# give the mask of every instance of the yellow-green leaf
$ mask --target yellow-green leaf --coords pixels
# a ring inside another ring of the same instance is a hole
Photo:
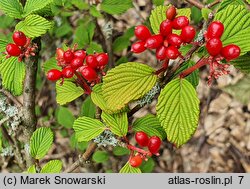
[[[78,142],[85,141],[89,141],[94,138],[101,134],[105,129],[105,127],[103,123],[96,119],[91,118],[83,116],[83,117],[78,118],[74,123],[73,128],[75,132],[75,137],[77,138]]]
[[[141,173],[141,172],[140,168],[136,168],[131,166],[129,162],[127,162],[122,168],[119,172],[120,173]]]
[[[103,89],[103,95],[105,100],[107,104],[108,109],[114,112],[120,110],[125,107],[128,103],[132,101],[137,100],[142,97],[155,85],[158,77],[154,74],[154,70],[150,67],[144,64],[132,62],[128,63],[122,64],[110,70],[104,78],[103,81],[104,81],[102,89]]]
[[[62,168],[62,161],[58,160],[52,160],[50,161],[43,166],[40,172],[41,173],[60,173]]]
[[[21,18],[22,16],[21,17],[23,10],[22,4],[18,1],[20,0],[0,0],[0,8],[3,12],[11,17],[17,18]]]
[[[199,100],[197,96],[196,92],[193,86],[186,80],[177,78],[178,79],[173,80],[165,86],[165,88],[161,91],[156,108],[158,118],[167,135],[168,140],[173,143],[178,147],[186,143],[191,137],[197,129],[199,114]]]

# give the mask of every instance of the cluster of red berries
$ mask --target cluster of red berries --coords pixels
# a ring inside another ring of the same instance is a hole
[[[137,143],[138,143],[140,147],[147,147],[149,151],[150,152],[146,155],[150,155],[149,156],[153,154],[155,155],[159,155],[158,151],[159,151],[161,144],[161,139],[157,136],[153,136],[149,138],[147,134],[145,132],[141,131],[135,134],[135,139]],[[130,157],[130,158],[129,162],[131,166],[135,167],[139,167],[144,159],[146,159],[145,154],[144,154],[139,153],[134,156]]]
[[[240,51],[241,51],[239,46],[232,44],[223,47],[222,41],[220,39],[224,31],[224,25],[219,21],[213,21],[208,27],[207,31],[205,35],[206,43],[206,48],[211,57],[207,58],[210,65],[210,74],[208,83],[212,83],[211,82],[212,77],[218,78],[220,76],[224,74],[228,74],[230,72],[226,69],[230,66],[227,64],[220,64],[220,61],[224,59],[228,62],[240,56]]]
[[[57,48],[56,52],[56,56],[57,64],[58,66],[62,67],[62,71],[56,69],[52,69],[48,71],[47,76],[48,80],[55,81],[66,78],[72,78],[75,74],[77,77],[81,76],[86,80],[91,83],[98,83],[100,80],[100,76],[98,73],[104,74],[103,71],[104,67],[107,65],[109,57],[106,53],[96,53],[87,55],[86,51],[81,49],[80,50],[76,50],[76,44],[73,49],[69,49],[65,51],[61,48]]]
[[[18,61],[23,61],[21,60],[25,57],[27,58],[31,56],[35,56],[35,52],[37,48],[37,45],[35,44],[31,45],[31,39],[27,37],[26,36],[23,32],[19,31],[15,31],[12,36],[14,43],[11,43],[7,44],[6,49],[6,50],[5,54],[7,55],[6,58],[14,57],[18,57]]]
[[[147,27],[143,25],[140,25],[135,28],[135,35],[140,41],[135,42],[131,47],[131,51],[135,53],[140,53],[146,50],[146,48],[151,49],[156,49],[156,58],[159,60],[171,59],[175,59],[180,56],[179,48],[182,44],[186,43],[190,43],[194,38],[196,34],[195,28],[189,25],[189,19],[185,16],[176,16],[176,8],[172,6],[166,11],[166,19],[160,25],[160,29],[159,34],[152,35]],[[181,30],[181,34],[179,35],[172,33],[174,28],[176,30]]]

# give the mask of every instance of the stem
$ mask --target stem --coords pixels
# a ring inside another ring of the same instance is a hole
[[[2,93],[14,103],[15,103],[15,104],[17,107],[18,108],[22,107],[22,103],[15,97],[9,92],[4,89],[1,89],[0,92]]]
[[[75,72],[75,74],[81,83],[83,87],[84,91],[85,89],[85,94],[89,94],[87,95],[91,94],[92,90],[91,89],[87,83],[78,72]]]
[[[161,68],[155,72],[155,75],[159,75],[161,73],[166,71],[168,67],[169,63],[169,59],[166,59],[163,64]]]
[[[207,8],[211,8],[216,5],[220,3],[221,1],[222,0],[217,0],[207,5]]]
[[[180,74],[180,78],[183,78],[187,76],[197,69],[198,69],[203,66],[204,66],[208,63],[207,59],[206,59],[202,57],[195,65],[187,69]]]
[[[22,122],[24,127],[23,134],[24,132],[24,141],[26,145],[29,145],[30,139],[32,135],[36,128],[37,121],[35,113],[35,93],[37,66],[39,57],[39,53],[41,48],[41,38],[37,38],[33,41],[38,45],[38,49],[35,57],[26,62],[25,66],[26,72],[24,83],[23,102],[23,118]],[[26,152],[26,161],[27,167],[31,166],[33,162],[33,160],[29,152]]]
[[[142,149],[136,147],[132,145],[128,144],[127,147],[129,150],[136,151],[146,156],[147,156],[151,157],[152,155],[152,153],[148,151],[146,151]]]
[[[204,4],[196,0],[184,0],[187,2],[195,6],[200,9],[204,8],[206,6]]]

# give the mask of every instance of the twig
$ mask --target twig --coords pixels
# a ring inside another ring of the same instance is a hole
[[[35,131],[37,121],[35,113],[35,91],[37,67],[39,57],[38,53],[39,54],[41,46],[41,40],[40,38],[36,38],[33,42],[37,43],[38,49],[35,57],[32,59],[26,62],[25,67],[26,65],[26,74],[24,82],[23,103],[23,118],[22,122],[24,127],[24,132],[23,130],[24,136],[25,144],[29,145],[29,142],[33,132]],[[27,167],[31,166],[33,162],[33,160],[29,153],[30,152],[26,152],[26,159]]]
[[[14,141],[12,139],[9,135],[6,129],[3,125],[3,124],[11,118],[8,117],[3,118],[0,122],[0,125],[3,135],[9,143],[13,146],[14,145]]]
[[[133,2],[133,5],[135,9],[135,11],[141,20],[142,23],[146,22],[145,18],[142,16],[140,9],[136,2]]]
[[[206,6],[204,4],[196,0],[184,0],[187,2],[195,6],[200,9],[204,8]]]
[[[14,102],[15,104],[18,108],[22,107],[22,103],[17,99],[16,100],[16,96],[15,98],[11,93],[4,89],[0,89],[0,92],[4,94],[7,98]]]
[[[217,0],[207,5],[207,8],[211,8],[216,5],[222,2],[220,1],[222,0]]]
[[[87,161],[91,156],[96,149],[97,148],[97,144],[93,142],[91,143],[90,143],[87,149],[84,154],[80,156],[78,160],[75,162],[69,167],[63,172],[65,173],[70,173],[72,172]]]

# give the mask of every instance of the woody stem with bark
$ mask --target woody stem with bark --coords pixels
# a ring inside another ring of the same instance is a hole
[[[39,54],[41,47],[41,40],[40,38],[36,38],[35,40],[34,38],[34,43],[36,43],[38,47],[37,51],[35,56],[25,63],[25,69],[26,73],[24,82],[23,103],[23,109],[22,107],[23,113],[23,118],[22,122],[24,129],[23,131],[24,135],[25,145],[29,145],[30,139],[32,135],[36,128],[37,120],[35,113],[35,101],[36,77]],[[26,152],[26,166],[28,167],[33,164],[33,160],[29,152]]]

